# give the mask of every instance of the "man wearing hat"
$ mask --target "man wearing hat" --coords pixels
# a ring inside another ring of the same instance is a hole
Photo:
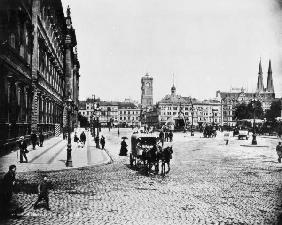
[[[49,210],[50,210],[49,203],[49,187],[48,178],[46,176],[42,179],[44,180],[38,185],[38,198],[34,205],[33,204],[34,209],[36,209],[39,202],[42,202],[40,201],[45,200],[46,204],[46,209]]]
[[[276,146],[276,150],[278,157],[278,162],[281,163],[282,153],[282,147],[281,142],[278,142],[278,145]]]
[[[26,141],[25,141],[23,136],[22,135],[19,139],[20,156],[20,163],[23,163],[23,158],[25,158],[25,161],[27,164],[28,160],[26,155],[27,151],[27,146]]]

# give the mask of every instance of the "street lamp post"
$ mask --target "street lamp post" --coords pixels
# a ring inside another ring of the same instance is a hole
[[[256,135],[255,126],[255,111],[256,103],[256,99],[254,99],[250,102],[252,102],[253,108],[253,133],[252,137],[253,137],[252,141],[252,145],[257,145]]]
[[[71,98],[69,97],[70,98],[66,101],[67,105],[67,115],[68,131],[68,138],[67,151],[67,155],[66,166],[68,167],[72,167],[72,163],[71,150],[72,152],[71,145],[71,130],[70,117],[72,108],[72,104],[73,102]]]
[[[193,124],[194,114],[194,109],[193,104],[191,98],[190,100],[192,109],[191,107],[191,111],[192,120],[191,129],[191,136],[194,136]]]
[[[95,141],[95,120],[96,122],[95,115],[95,95],[92,95],[92,106],[90,107],[93,107],[92,118],[92,135],[94,138]]]

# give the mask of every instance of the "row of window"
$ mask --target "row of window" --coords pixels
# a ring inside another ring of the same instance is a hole
[[[47,32],[48,37],[53,46],[53,50],[54,49],[59,60],[62,65],[63,63],[63,53],[60,48],[61,47],[59,42],[58,39],[63,37],[59,37],[58,32],[58,28],[56,28],[57,30],[56,32],[52,27],[49,19],[51,18],[49,17],[47,17],[47,12],[46,14],[47,9],[44,7],[42,10],[42,20],[45,28]]]
[[[193,109],[191,105],[190,107],[181,107],[181,109],[185,111],[200,110],[210,110],[208,109],[212,110],[211,109],[210,107],[195,107],[194,105]],[[174,110],[179,111],[180,109],[180,107],[174,107],[170,106],[166,107],[167,106],[162,106],[161,109],[164,110]]]
[[[132,121],[139,120],[139,117],[133,117],[135,116],[131,117],[129,116],[127,117],[120,117],[120,121],[124,121],[122,120],[126,121],[128,120]]]
[[[59,73],[57,69],[54,65],[51,60],[46,53],[40,46],[39,49],[39,70],[50,85],[55,88],[55,90],[61,94],[63,94],[63,87],[62,89],[63,84],[63,80]]]

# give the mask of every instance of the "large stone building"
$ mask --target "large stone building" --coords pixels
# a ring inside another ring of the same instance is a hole
[[[37,132],[42,131],[45,136],[50,136],[55,135],[55,131],[60,131],[63,125],[64,101],[70,97],[74,102],[73,109],[76,116],[78,107],[79,65],[76,52],[74,50],[76,43],[75,32],[71,24],[70,8],[68,8],[66,18],[64,15],[62,4],[60,0],[0,0],[0,116],[0,145],[2,148],[14,145],[20,135],[28,138],[32,131]],[[77,121],[74,116],[73,122]]]
[[[99,122],[101,126],[108,126],[109,124],[112,126],[138,126],[140,119],[140,107],[136,103],[127,100],[122,102],[116,101],[102,101],[99,99],[88,99],[85,101],[80,101],[80,106],[79,113],[83,116],[87,117],[89,122],[91,122],[91,116],[95,115],[96,118],[99,117]]]
[[[184,97],[176,94],[176,87],[173,85],[171,89],[171,94],[166,95],[163,99],[159,101],[153,109],[149,111],[145,114],[145,123],[150,126],[161,127],[169,122],[174,122],[176,126],[188,126],[192,125],[192,119],[195,126],[202,125],[211,124],[222,125],[222,106],[220,101],[216,100],[208,100],[200,101],[194,98],[188,97]],[[183,124],[177,124],[176,120],[177,121],[182,121]]]
[[[263,76],[261,61],[259,63],[259,68],[257,84],[255,92],[248,92],[243,88],[239,88],[233,89],[228,92],[217,91],[216,94],[217,99],[222,102],[223,108],[223,123],[227,125],[231,125],[232,126],[236,124],[236,122],[233,117],[236,105],[244,102],[244,103],[248,104],[251,100],[255,99],[260,101],[262,105],[264,111],[270,108],[271,103],[275,100],[275,94],[273,82],[272,71],[271,61],[269,60],[267,83],[266,88],[264,87]]]

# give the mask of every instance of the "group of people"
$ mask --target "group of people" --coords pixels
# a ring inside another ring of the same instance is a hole
[[[26,163],[28,162],[27,155],[26,155],[29,151],[27,149],[27,142],[24,137],[25,136],[21,136],[19,139],[19,143],[20,157],[20,163]],[[38,136],[39,138],[39,143],[38,141],[37,134],[34,132],[33,131],[30,137],[30,140],[32,145],[32,149],[34,150],[36,149],[36,145],[40,145],[38,146],[43,147],[44,137],[43,133],[41,131]]]
[[[102,135],[100,139],[98,135],[95,137],[95,140],[96,148],[100,148],[100,144],[101,144],[101,148],[104,149],[105,149],[105,137]]]
[[[21,207],[15,195],[15,190],[17,185],[16,180],[16,165],[10,165],[9,167],[9,171],[6,173],[1,181],[0,190],[0,218],[12,216],[17,216],[24,211],[22,206]],[[37,189],[38,197],[33,206],[35,210],[38,206],[39,202],[45,201],[45,206],[47,210],[50,210],[49,203],[49,196],[50,182],[49,182],[47,177],[45,175],[39,184],[38,183]]]
[[[78,138],[77,133],[78,132],[75,132],[74,137],[74,142],[78,143],[80,147],[80,143],[82,148],[85,146],[86,139],[86,135],[83,130],[81,134],[80,133],[80,138]]]
[[[173,141],[173,132],[170,130],[169,132],[161,130],[159,134],[159,138],[163,146],[165,140],[167,143],[168,141],[171,142]]]
[[[84,131],[82,131],[81,135],[80,133],[80,138],[78,138],[76,131],[74,137],[74,142],[81,143],[83,148],[85,145],[86,139],[86,135]],[[100,148],[100,144],[102,149],[105,149],[105,137],[102,135],[100,139],[98,135],[97,135],[94,140],[96,145],[96,148]]]

